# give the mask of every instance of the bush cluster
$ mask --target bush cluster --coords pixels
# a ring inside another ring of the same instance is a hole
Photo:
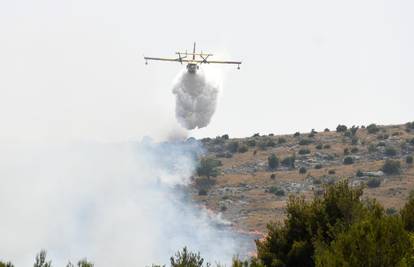
[[[231,142],[227,145],[227,150],[232,153],[236,153],[238,150],[239,146],[239,142],[235,141]]]
[[[301,174],[305,174],[307,171],[306,167],[300,167],[299,172]]]
[[[295,162],[296,158],[295,155],[291,155],[293,156],[289,156],[285,158],[281,161],[282,166],[287,167],[292,169],[295,168]]]
[[[384,164],[382,168],[382,171],[387,174],[390,175],[400,174],[401,172],[401,163],[399,160],[395,160],[387,159]]]
[[[219,171],[218,167],[222,165],[222,163],[220,160],[209,158],[202,158],[200,161],[198,166],[196,170],[198,176],[204,176],[208,178],[218,176],[219,172]]]
[[[381,182],[381,180],[377,177],[371,177],[367,182],[367,186],[370,188],[375,188],[380,186]]]
[[[243,145],[239,147],[238,150],[239,153],[244,153],[248,151],[248,147],[244,145]]]
[[[276,186],[273,186],[269,188],[268,191],[268,192],[276,195],[277,196],[283,196],[285,195],[285,191],[282,189]]]
[[[409,131],[413,129],[414,129],[414,122],[407,122],[406,125],[406,130]]]
[[[279,160],[275,154],[271,154],[268,158],[268,165],[269,169],[274,170],[278,168],[279,164]]]
[[[338,125],[336,129],[337,132],[346,132],[347,130],[347,126],[345,125]]]
[[[376,124],[371,124],[366,127],[366,128],[368,132],[368,133],[373,134],[377,133],[377,131],[378,133],[380,129],[379,128]]]
[[[304,197],[290,196],[286,207],[287,215],[284,224],[273,223],[268,226],[268,234],[264,239],[256,241],[257,251],[257,257],[248,266],[254,267],[265,266],[303,266],[307,267],[320,266],[412,266],[414,259],[413,255],[414,243],[410,238],[409,228],[414,226],[414,196],[398,215],[387,216],[383,207],[374,201],[361,201],[362,191],[360,187],[354,188],[349,186],[347,181],[342,181],[337,184],[326,188],[324,193],[321,197],[317,197],[311,202],[306,202]]]
[[[395,156],[397,155],[397,151],[396,148],[392,147],[386,147],[384,153],[385,155],[390,157]]]
[[[348,156],[344,158],[343,163],[343,164],[348,165],[350,165],[354,163],[354,158],[350,156]]]
[[[268,224],[268,231],[265,237],[256,241],[257,255],[247,260],[241,260],[233,257],[232,267],[285,267],[300,266],[306,267],[345,266],[414,266],[414,192],[411,193],[406,204],[399,213],[395,208],[384,209],[376,200],[362,199],[363,187],[351,187],[346,179],[335,184],[326,186],[321,194],[316,195],[311,201],[306,201],[304,196],[292,195],[288,198],[286,210],[286,218],[283,223],[275,222]],[[170,267],[212,267],[210,263],[206,262],[199,252],[193,252],[185,247],[170,258]],[[35,258],[34,267],[52,267],[52,262],[46,258],[46,251],[41,251]],[[77,267],[94,267],[93,263],[83,259],[77,263]],[[273,193],[281,195],[285,193],[281,188],[275,187],[268,190]],[[0,267],[14,267],[12,263],[0,261]],[[75,267],[72,263],[68,262],[67,267]],[[153,265],[151,267],[165,267],[165,265]]]
[[[311,154],[310,153],[311,151],[307,148],[303,148],[301,149],[297,152],[301,155]]]
[[[308,139],[302,139],[299,141],[299,145],[308,145],[312,143],[312,140]]]
[[[35,262],[32,267],[52,267],[52,262],[51,260],[47,260],[47,253],[45,250],[41,250],[36,256],[35,258]],[[92,267],[95,265],[91,262],[89,262],[86,258],[78,261],[76,266],[78,267]],[[10,262],[4,262],[0,261],[0,267],[14,267],[14,265]],[[69,261],[66,267],[75,267],[75,265],[73,264]]]
[[[282,144],[287,142],[287,140],[283,137],[279,137],[278,140],[278,144]]]

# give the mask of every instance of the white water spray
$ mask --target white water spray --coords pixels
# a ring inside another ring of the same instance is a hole
[[[220,85],[208,79],[207,75],[205,73],[201,68],[197,73],[189,73],[186,71],[180,72],[172,92],[176,95],[176,117],[179,123],[185,128],[190,130],[193,129],[206,127],[209,123],[215,111],[217,103],[217,99]]]

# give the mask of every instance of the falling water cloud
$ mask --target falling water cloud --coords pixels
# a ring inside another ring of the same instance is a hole
[[[204,70],[200,69],[197,73],[190,73],[186,71],[181,72],[177,78],[173,90],[176,97],[176,117],[181,126],[189,130],[206,127],[209,123],[215,111],[217,104],[217,100],[220,84],[211,80]]]

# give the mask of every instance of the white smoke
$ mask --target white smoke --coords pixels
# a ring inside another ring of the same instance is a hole
[[[195,140],[188,142],[154,144],[149,141],[138,143],[108,144],[88,143],[65,145],[0,145],[0,260],[10,260],[17,266],[31,266],[36,253],[41,249],[46,249],[55,266],[64,266],[68,260],[75,261],[86,256],[98,266],[146,266],[155,263],[168,263],[169,257],[176,251],[186,245],[192,250],[197,250],[210,261],[228,262],[232,256],[242,252],[236,235],[226,228],[218,227],[215,219],[203,209],[194,205],[188,195],[186,186],[195,167],[195,155],[201,151]]]
[[[220,86],[213,81],[209,80],[202,68],[196,73],[190,73],[186,71],[180,72],[172,92],[176,95],[176,116],[179,123],[185,128],[190,130],[193,129],[206,127],[209,123],[215,111],[217,103],[217,98]]]

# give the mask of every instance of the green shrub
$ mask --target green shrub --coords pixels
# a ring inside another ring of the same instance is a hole
[[[375,153],[377,151],[377,147],[373,144],[370,144],[368,147],[368,152],[371,153]]]
[[[225,134],[221,136],[222,139],[227,140],[229,139],[229,135],[227,134]]]
[[[353,147],[351,150],[351,153],[356,153],[360,150],[356,147]]]
[[[272,140],[268,140],[266,145],[269,147],[275,147],[276,145],[276,143]]]
[[[393,147],[386,147],[386,148],[384,152],[385,155],[390,157],[398,155],[397,154],[397,150]]]
[[[353,137],[351,141],[352,146],[353,145],[357,145],[358,143],[358,138],[354,137]]]
[[[256,141],[253,139],[251,139],[247,141],[247,145],[251,147],[257,146],[256,145]]]
[[[361,170],[357,170],[356,175],[357,177],[361,177],[365,175],[364,174]]]
[[[313,128],[308,136],[309,138],[313,138],[317,133],[317,130],[316,132]]]
[[[283,196],[285,195],[285,191],[282,189],[276,186],[273,186],[269,188],[268,191],[268,192],[276,195],[277,196]]]
[[[382,171],[387,174],[390,175],[396,174],[400,174],[401,172],[401,163],[399,160],[395,160],[387,159],[384,164],[382,168]]]
[[[385,140],[389,138],[389,135],[387,134],[378,134],[377,137],[378,140]]]
[[[380,186],[381,182],[381,180],[377,177],[371,177],[367,182],[367,186],[370,188],[375,188]]]
[[[386,145],[386,143],[382,141],[380,142],[378,142],[377,146],[380,147],[385,147]]]
[[[244,153],[248,151],[248,147],[244,145],[242,147],[241,145],[238,149],[239,154],[240,153]]]
[[[201,196],[206,196],[207,194],[207,189],[203,188],[201,188],[200,190],[199,188],[198,195]]]
[[[408,164],[412,164],[413,162],[413,156],[407,156],[406,159],[406,163]]]
[[[219,172],[218,167],[222,165],[221,161],[215,159],[209,158],[202,158],[199,163],[199,165],[196,170],[198,175],[200,176],[204,176],[208,178],[218,176]]]
[[[301,155],[310,154],[310,150],[307,148],[303,148],[301,149],[297,152]]]
[[[338,125],[336,129],[337,132],[346,132],[347,130],[347,126],[343,125]]]
[[[397,208],[391,207],[386,209],[386,213],[388,216],[392,216],[397,214],[399,212],[395,209]]]
[[[352,126],[349,130],[351,134],[351,136],[355,136],[359,128],[359,126],[354,126],[356,125]]]
[[[300,136],[300,132],[295,132],[293,136],[295,137],[299,137]]]
[[[414,129],[414,122],[409,122],[405,124],[406,128],[407,131],[411,131],[409,130]]]
[[[330,169],[328,172],[328,174],[333,175],[337,172],[333,169]]]
[[[376,124],[371,124],[366,127],[366,128],[368,132],[368,133],[373,134],[377,133],[377,131],[378,133],[380,129],[379,128]]]
[[[354,163],[354,158],[349,156],[348,156],[344,158],[343,163],[343,164],[348,165],[350,165]]]
[[[195,188],[199,190],[200,191],[201,189],[203,194],[203,190],[207,193],[210,188],[216,183],[216,180],[214,179],[209,178],[205,177],[199,177],[195,179]]]
[[[287,140],[285,138],[281,137],[279,137],[278,140],[278,144],[282,144],[287,142]]]
[[[231,142],[227,145],[227,150],[232,153],[236,153],[238,150],[239,146],[239,142],[235,141]]]
[[[346,137],[351,137],[352,135],[350,131],[348,130],[346,131],[342,134]]]
[[[299,141],[299,145],[308,145],[312,143],[312,140],[306,139],[302,139]]]
[[[315,167],[315,169],[321,169],[323,167],[322,164],[316,164]]]
[[[281,161],[282,166],[284,166],[290,168],[294,168],[295,166],[295,162],[296,158],[295,155],[291,155],[293,156],[289,156],[285,158]]]
[[[266,141],[262,141],[258,143],[258,147],[262,150],[266,150],[268,146],[268,143]]]
[[[414,138],[413,138],[409,141],[410,145],[414,145]]]
[[[274,170],[275,168],[276,170],[279,165],[279,160],[275,154],[271,154],[268,158],[268,165],[269,169]]]
[[[276,177],[276,176],[273,172],[270,176],[270,178],[274,180]]]
[[[317,144],[315,147],[316,149],[321,150],[323,148],[322,144]]]
[[[299,169],[299,173],[301,174],[305,174],[307,171],[308,170],[304,167],[302,167]]]

